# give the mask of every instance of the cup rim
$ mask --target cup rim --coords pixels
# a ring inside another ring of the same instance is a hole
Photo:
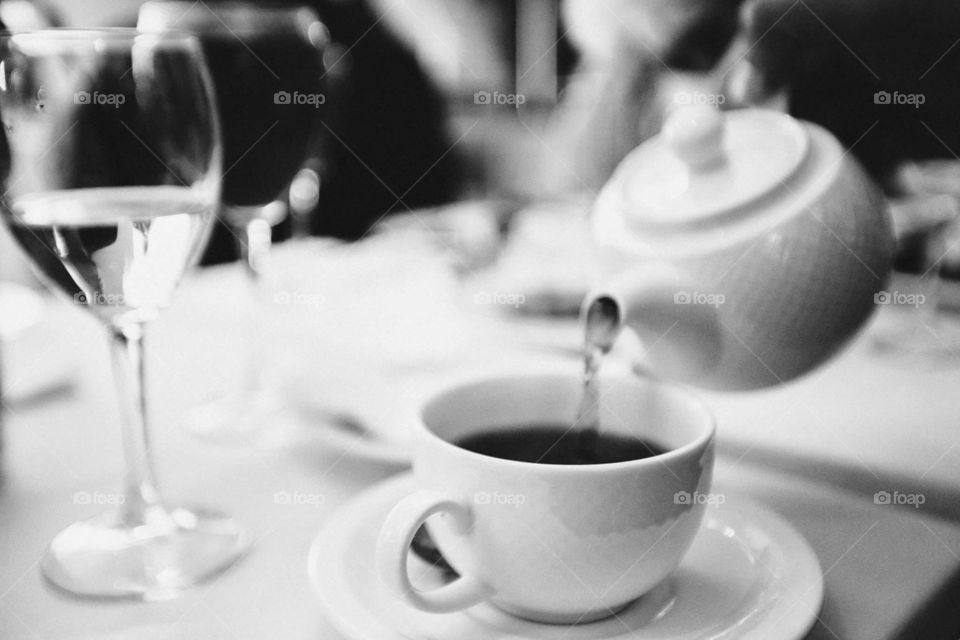
[[[578,374],[552,370],[484,372],[452,381],[430,395],[419,410],[415,428],[432,441],[454,454],[472,458],[480,458],[490,464],[503,465],[513,470],[535,466],[542,471],[566,475],[594,473],[598,470],[622,470],[634,467],[639,468],[676,461],[709,444],[716,436],[716,416],[700,395],[688,386],[643,373],[634,372],[600,373],[600,379],[617,379],[652,384],[671,393],[685,397],[704,420],[703,433],[679,447],[673,448],[663,453],[646,457],[618,462],[579,464],[556,464],[527,462],[507,459],[467,450],[443,438],[427,426],[424,415],[428,408],[444,396],[454,391],[485,382],[540,378],[553,380],[579,380]]]

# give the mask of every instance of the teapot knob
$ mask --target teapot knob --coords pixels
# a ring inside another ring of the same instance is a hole
[[[662,130],[662,137],[672,152],[684,162],[691,171],[705,170],[721,163],[724,159],[723,141],[724,137],[724,116],[717,110],[704,104],[679,108],[669,116]]]

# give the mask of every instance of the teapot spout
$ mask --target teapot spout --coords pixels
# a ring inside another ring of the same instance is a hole
[[[587,296],[581,310],[587,348],[608,352],[625,328],[633,331],[644,345],[646,365],[657,375],[686,383],[707,386],[721,359],[723,343],[717,306],[694,300],[697,292],[668,268],[648,264],[629,271]]]

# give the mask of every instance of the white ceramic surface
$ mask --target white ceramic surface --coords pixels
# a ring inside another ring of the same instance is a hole
[[[709,388],[748,389],[778,384],[815,368],[839,350],[868,319],[874,307],[874,294],[886,287],[894,244],[885,201],[876,186],[829,132],[811,123],[798,122],[785,115],[761,110],[740,110],[706,118],[675,114],[688,131],[671,119],[661,135],[647,142],[627,157],[598,197],[593,214],[595,239],[607,258],[609,270],[621,275],[591,297],[610,296],[621,308],[621,320],[644,338],[657,373]],[[712,160],[702,165],[693,161],[702,156]],[[679,213],[673,218],[663,213],[673,208]]]
[[[453,384],[427,402],[414,432],[414,472],[420,490],[400,501],[384,524],[377,552],[382,578],[413,605],[428,611],[452,611],[487,599],[509,612],[534,620],[565,623],[605,618],[645,593],[672,571],[690,544],[700,524],[705,505],[677,497],[708,494],[712,474],[714,425],[711,413],[695,396],[677,387],[626,374],[600,376],[600,428],[604,432],[648,439],[668,450],[661,455],[609,464],[575,465],[533,464],[478,454],[452,444],[471,434],[529,424],[570,425],[575,421],[583,383],[574,372],[530,371],[521,373],[486,375],[473,381]],[[463,577],[455,583],[433,591],[413,589],[404,567],[407,551],[416,529],[433,513],[442,514],[427,524],[440,550]]]
[[[456,613],[432,614],[416,610],[394,595],[378,577],[372,551],[379,526],[396,501],[417,486],[409,473],[372,486],[326,520],[311,547],[307,566],[310,579],[325,616],[349,640],[523,640],[681,640],[798,640],[804,637],[818,615],[823,597],[823,578],[817,558],[801,535],[780,517],[753,503],[735,500],[707,508],[702,527],[677,569],[650,593],[614,617],[597,622],[575,626],[541,624],[514,617],[484,603]],[[410,554],[408,568],[418,586],[430,589],[446,582],[442,573]]]

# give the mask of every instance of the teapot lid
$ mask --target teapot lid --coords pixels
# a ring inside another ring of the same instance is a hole
[[[770,110],[746,109],[722,112],[707,106],[689,106],[672,111],[659,135],[643,144],[626,157],[611,181],[626,217],[633,225],[645,228],[682,225],[696,227],[729,219],[781,186],[796,173],[808,154],[810,143],[806,129],[790,116]]]

